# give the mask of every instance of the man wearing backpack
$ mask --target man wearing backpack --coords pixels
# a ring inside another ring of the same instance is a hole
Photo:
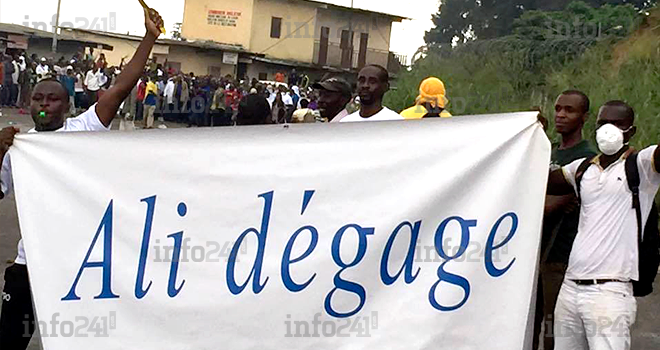
[[[549,174],[548,195],[562,195],[576,193],[580,204],[579,228],[570,256],[565,278],[559,295],[555,312],[555,350],[629,350],[631,346],[630,328],[635,322],[637,307],[634,296],[648,295],[652,290],[652,283],[658,268],[658,246],[657,213],[649,220],[655,196],[660,186],[660,148],[653,146],[636,153],[627,145],[636,132],[633,109],[622,101],[610,101],[601,108],[598,118],[597,142],[601,154],[594,158],[578,160]],[[642,230],[648,221],[651,229]]]

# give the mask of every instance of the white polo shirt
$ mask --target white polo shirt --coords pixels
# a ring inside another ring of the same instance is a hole
[[[50,70],[49,66],[39,64],[41,65],[38,65],[35,72],[37,75],[37,81],[40,82],[40,81],[45,79],[49,76],[46,75],[50,72]]]
[[[93,91],[99,91],[101,87],[107,83],[107,77],[102,73],[100,71],[95,73],[94,72],[93,70],[89,70],[86,76],[85,82],[85,86],[86,84],[88,90]]]
[[[358,111],[345,117],[340,120],[341,123],[355,122],[374,121],[385,121],[404,120],[404,118],[399,114],[393,111],[388,108],[383,106],[382,110],[376,114],[368,118],[364,118],[360,115],[360,111]]]
[[[105,127],[99,119],[96,113],[96,103],[86,111],[86,112],[75,118],[71,118],[66,120],[63,127],[55,131],[58,132],[70,132],[93,131],[109,131],[110,127]],[[10,154],[7,153],[2,162],[2,166],[0,172],[0,188],[5,196],[9,195],[13,190],[13,179],[12,175]],[[15,260],[15,263],[21,265],[25,265],[26,263],[25,253],[22,240],[20,240],[18,244],[18,255]],[[37,132],[34,128],[27,133],[32,133]]]
[[[638,263],[638,232],[636,214],[632,206],[632,194],[628,186],[625,170],[625,160],[623,157],[603,170],[597,158],[584,174],[581,183],[581,202],[578,232],[571,253],[566,278],[570,280],[615,279],[624,281],[639,280]],[[654,198],[660,186],[660,174],[656,172],[653,158],[657,145],[640,151],[637,161],[640,177],[640,202],[642,213],[643,225],[646,224]],[[578,168],[585,159],[580,159],[563,168],[565,178],[576,189],[575,176]]]

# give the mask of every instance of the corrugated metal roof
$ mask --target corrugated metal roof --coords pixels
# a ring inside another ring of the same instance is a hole
[[[52,37],[53,33],[51,32],[41,30],[33,28],[15,24],[7,23],[0,23],[0,32],[3,32],[11,34],[23,35],[27,36],[36,37],[40,37],[45,38]]]
[[[8,23],[0,23],[0,33],[5,33],[15,35],[21,35],[30,38],[51,39],[54,33],[21,25]],[[107,49],[113,49],[113,47],[105,44],[76,38],[69,32],[62,30],[58,36],[58,40],[63,41],[74,41],[89,45],[103,45]]]
[[[398,21],[410,20],[410,18],[402,16],[369,10],[358,8],[328,3],[316,0],[297,0],[301,1],[314,3],[318,5],[324,5],[324,7],[341,9],[355,12],[371,14],[375,14],[389,17]]]
[[[158,39],[156,43],[163,45],[172,45],[193,47],[205,49],[226,51],[244,53],[249,53],[242,46],[222,43],[208,40],[204,40],[186,41],[170,39]],[[62,31],[74,32],[75,31],[120,39],[136,41],[140,41],[144,38],[140,36],[98,31],[73,28],[67,28]]]
[[[291,60],[287,60],[279,59],[268,57],[252,56],[250,58],[256,61],[270,64],[286,66],[296,68],[300,67],[324,70],[331,72],[351,72],[351,69],[345,69],[336,67],[328,66],[324,66],[303,62]]]

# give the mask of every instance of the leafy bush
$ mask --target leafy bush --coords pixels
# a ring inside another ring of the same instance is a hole
[[[658,143],[660,138],[660,44],[657,39],[660,34],[660,9],[653,9],[648,16],[639,13],[631,6],[605,6],[595,10],[582,3],[572,3],[566,11],[555,13],[528,11],[515,23],[516,34],[498,39],[476,41],[451,48],[446,46],[431,48],[428,56],[417,62],[411,70],[401,75],[396,83],[397,89],[386,96],[385,104],[399,111],[414,104],[419,84],[425,77],[436,76],[445,82],[450,102],[448,109],[455,115],[497,113],[527,110],[538,105],[549,120],[553,130],[554,101],[561,92],[568,89],[580,89],[589,95],[592,103],[591,117],[585,130],[585,136],[593,139],[596,115],[600,106],[607,101],[617,99],[625,100],[634,107],[638,115],[637,124],[639,131],[632,145],[639,147]],[[548,18],[570,18],[573,24],[600,23],[601,37],[555,35],[542,26]],[[558,139],[554,133],[551,138]]]

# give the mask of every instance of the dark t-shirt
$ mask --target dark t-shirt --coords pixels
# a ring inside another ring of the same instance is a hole
[[[271,115],[271,110],[268,101],[263,96],[255,94],[250,94],[242,99],[238,107],[237,124],[240,125],[257,125],[266,124],[266,119]]]
[[[579,209],[566,215],[560,209],[558,212],[545,216],[543,228],[544,246],[543,252],[546,253],[548,248],[550,249],[548,253],[546,262],[551,263],[561,263],[568,264],[569,259],[573,243],[577,234],[579,218]],[[558,145],[553,145],[551,161],[551,170],[555,170],[567,165],[577,160],[594,156],[596,155],[586,139],[571,148],[560,150]],[[559,224],[560,225],[553,242],[552,240],[553,233]]]

